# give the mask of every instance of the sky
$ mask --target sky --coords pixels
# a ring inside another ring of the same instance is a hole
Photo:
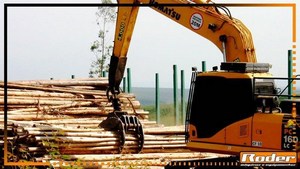
[[[95,58],[90,49],[91,44],[97,37],[98,28],[97,28],[95,12],[98,10],[94,7],[62,7],[58,8],[48,7],[38,7],[33,8],[27,7],[9,7],[8,12],[8,81],[21,80],[62,79],[70,79],[72,74],[77,78],[87,78],[91,63]],[[192,67],[196,66],[201,71],[201,61],[206,61],[208,71],[214,66],[219,66],[222,61],[222,54],[215,45],[201,36],[194,33],[151,9],[147,7],[141,7],[139,12],[128,53],[127,67],[132,69],[132,87],[155,87],[155,73],[159,73],[161,87],[172,87],[173,65],[177,65],[178,71],[185,70],[185,85],[189,86]],[[258,62],[271,63],[273,68],[269,71],[276,77],[287,77],[287,51],[292,48],[292,8],[266,7],[229,7],[233,17],[239,19],[250,29],[253,37]],[[235,3],[239,2],[258,3],[284,3],[291,2],[297,4],[297,30],[299,36],[300,32],[299,0],[293,0],[246,0],[242,1],[234,0],[215,0],[216,3]],[[79,0],[49,0],[46,2],[88,3],[97,3],[100,1],[92,0],[87,1]],[[45,2],[36,0],[29,1],[13,0],[4,0],[4,3],[13,3]],[[3,9],[3,0],[1,6],[0,31],[4,32]],[[3,58],[0,64],[0,80],[4,79]],[[0,51],[3,55],[4,46],[0,45]],[[0,34],[1,44],[4,40],[4,35]],[[298,35],[296,46],[300,48]],[[295,63],[300,66],[300,57]],[[109,33],[114,34],[113,26]],[[300,67],[295,74],[300,74]]]

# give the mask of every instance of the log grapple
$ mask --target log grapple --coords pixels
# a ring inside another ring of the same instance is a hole
[[[108,114],[107,118],[100,123],[99,126],[107,130],[112,131],[117,131],[119,138],[120,142],[119,151],[120,154],[124,150],[126,139],[126,135],[129,134],[133,134],[137,140],[137,153],[141,152],[143,148],[144,144],[144,134],[142,125],[137,116],[128,115],[128,113],[124,111],[121,111],[121,107],[120,100],[118,99],[116,94],[114,93],[111,95],[109,95],[109,91],[108,89],[107,96],[110,102],[112,102],[113,108],[114,106],[114,111]]]

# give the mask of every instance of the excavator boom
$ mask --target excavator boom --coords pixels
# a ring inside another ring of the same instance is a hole
[[[256,57],[251,33],[241,21],[232,17],[228,11],[226,11],[226,7],[215,5],[207,6],[207,3],[199,0],[193,2],[188,0],[118,0],[119,7],[116,25],[116,29],[114,43],[114,48],[110,63],[109,76],[109,83],[110,89],[113,94],[119,92],[119,86],[125,70],[127,54],[139,9],[139,4],[149,5],[149,7],[190,30],[204,37],[216,45],[219,50],[223,53],[223,58],[224,62],[256,62]],[[122,6],[122,4],[133,4],[133,6]],[[191,4],[191,6],[181,6],[181,5]],[[224,9],[227,13],[220,12]]]

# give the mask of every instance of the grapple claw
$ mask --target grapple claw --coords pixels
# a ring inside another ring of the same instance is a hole
[[[118,111],[114,111],[116,112],[109,113],[107,119],[103,120],[99,125],[101,127],[107,130],[113,131],[117,131],[119,135],[120,139],[120,143],[119,152],[121,153],[124,147],[125,143],[126,137],[125,138],[126,133],[133,133],[136,135],[138,142],[138,152],[141,152],[143,148],[144,142],[144,134],[143,130],[142,125],[137,117],[128,115],[127,114],[126,112]]]

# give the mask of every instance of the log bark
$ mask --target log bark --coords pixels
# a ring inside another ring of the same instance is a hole
[[[80,80],[76,79],[72,80],[47,80],[29,81],[15,81],[12,83],[19,84],[32,85],[36,85],[51,86],[49,85],[58,86],[107,86],[108,84],[108,79],[106,78],[97,79],[91,78],[93,79],[84,79]]]
[[[73,107],[90,106],[94,103],[93,102],[89,102],[83,101],[84,102],[79,102],[75,104],[74,103],[61,105],[55,106],[46,106],[42,107],[43,110],[45,111],[53,109],[64,109]],[[35,105],[35,108],[25,108],[9,111],[8,112],[8,113],[13,112],[11,113],[26,112],[35,112],[40,110],[41,108],[37,108]],[[15,106],[17,105],[12,105]]]
[[[51,97],[68,98],[76,98],[80,96],[81,95],[70,94],[72,93],[57,93],[51,92],[35,91],[14,91],[8,90],[7,95],[8,97],[13,96],[22,96],[39,97]],[[0,92],[0,96],[3,96],[4,94],[4,92]]]
[[[8,88],[25,89],[36,90],[52,92],[72,93],[74,94],[91,95],[104,95],[107,93],[104,91],[84,91],[80,90],[68,89],[61,87],[45,87],[35,86],[25,85],[14,83],[8,82],[7,85]],[[0,82],[0,87],[4,87],[4,83]]]
[[[80,105],[80,102],[73,101],[59,100],[49,100],[33,99],[29,99],[23,100],[25,99],[20,99],[8,98],[7,100],[7,104],[12,105],[43,105],[55,105],[78,104]],[[2,98],[0,98],[0,104],[4,104],[4,99]]]

